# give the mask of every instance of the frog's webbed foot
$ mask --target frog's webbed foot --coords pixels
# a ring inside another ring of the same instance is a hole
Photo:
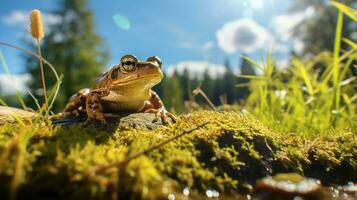
[[[168,124],[168,118],[170,118],[174,124],[177,120],[175,116],[171,113],[167,111],[164,107],[160,107],[162,108],[154,109],[156,108],[151,108],[145,111],[145,113],[153,113],[155,114],[155,118],[153,122],[157,122],[160,117],[161,119],[164,124]]]
[[[102,111],[102,107],[100,103],[100,98],[107,96],[111,92],[107,89],[99,89],[97,90],[92,90],[87,97],[86,101],[86,105],[87,119],[84,124],[84,125],[88,124],[92,122],[99,122],[103,124],[107,123],[104,115]]]
[[[107,120],[106,122],[105,118],[97,117],[99,118],[87,118],[87,120],[83,122],[82,127],[88,127],[88,126],[93,124],[96,125],[103,125],[107,124]]]

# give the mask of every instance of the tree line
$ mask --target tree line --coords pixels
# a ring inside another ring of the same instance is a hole
[[[195,96],[192,92],[195,88],[199,87],[212,102],[215,105],[238,103],[248,96],[250,92],[248,87],[249,79],[241,77],[235,72],[238,71],[240,75],[256,75],[254,68],[251,63],[244,59],[242,59],[240,65],[236,67],[237,71],[230,64],[228,59],[224,62],[225,70],[224,74],[213,76],[215,77],[210,76],[209,71],[205,70],[201,76],[192,77],[187,67],[181,74],[176,71],[170,76],[165,76],[164,81],[153,89],[160,95],[160,96],[168,108],[176,112],[185,112],[185,102],[188,103],[194,100],[201,105],[207,104],[207,102],[203,97],[199,95],[195,98]]]

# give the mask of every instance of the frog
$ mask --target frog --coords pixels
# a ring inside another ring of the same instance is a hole
[[[159,96],[152,88],[163,80],[162,63],[161,59],[157,56],[152,56],[143,61],[139,61],[137,57],[133,55],[125,55],[120,58],[120,63],[113,66],[107,71],[97,76],[93,82],[90,88],[80,89],[77,93],[70,97],[61,115],[64,118],[71,116],[86,116],[85,124],[95,121],[106,124],[108,118],[115,116],[119,113],[136,113],[140,112],[149,113],[154,113],[155,117],[153,123],[161,119],[164,124],[168,124],[170,118],[174,124],[177,120],[175,115],[167,111],[162,101]]]

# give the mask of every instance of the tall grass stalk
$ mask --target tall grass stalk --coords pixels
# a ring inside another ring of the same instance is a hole
[[[41,74],[41,78],[43,93],[45,101],[44,105],[45,113],[45,117],[47,117],[48,109],[48,103],[47,92],[46,88],[44,72],[42,60],[41,49],[41,44],[40,42],[41,40],[44,36],[44,29],[43,29],[41,13],[39,10],[35,9],[31,11],[30,16],[30,32],[32,36],[36,41],[38,51],[40,67]]]

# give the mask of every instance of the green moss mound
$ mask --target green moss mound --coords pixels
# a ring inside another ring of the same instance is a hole
[[[257,179],[280,172],[295,172],[320,179],[326,183],[342,183],[357,179],[357,144],[356,133],[350,130],[332,130],[316,135],[299,135],[274,131],[248,116],[235,112],[201,111],[181,116],[177,123],[154,130],[120,130],[113,125],[103,128],[73,126],[52,128],[35,123],[25,126],[10,124],[0,126],[0,195],[4,197],[34,199],[47,198],[56,199],[106,199],[110,198],[135,199],[166,199],[171,193],[179,197],[184,187],[200,191],[212,189],[228,194],[234,194],[238,192],[248,192]],[[206,126],[148,153],[119,166],[95,174],[91,173],[97,167],[124,160],[130,156],[205,122],[209,122]]]

